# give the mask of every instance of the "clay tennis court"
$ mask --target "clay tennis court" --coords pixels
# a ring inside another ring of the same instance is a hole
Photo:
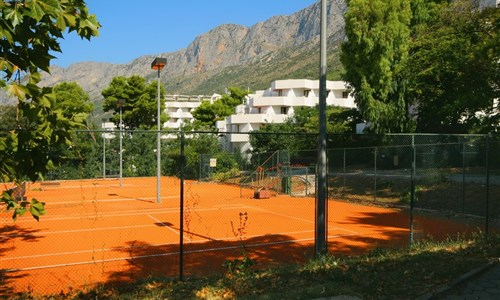
[[[124,178],[120,187],[119,179],[102,179],[28,184],[26,196],[46,203],[47,214],[38,222],[27,214],[14,222],[4,208],[1,217],[0,267],[2,275],[0,295],[6,295],[16,292],[29,291],[35,294],[67,292],[73,289],[91,288],[98,284],[119,284],[154,276],[177,277],[179,273],[180,252],[180,180],[163,176],[161,183],[161,204],[156,201],[156,178]],[[223,271],[223,261],[240,257],[244,251],[257,261],[257,266],[264,267],[270,264],[306,260],[314,255],[315,199],[276,195],[268,199],[253,199],[253,190],[240,188],[239,186],[186,181],[184,186],[185,196],[184,201],[183,272],[186,276],[206,274]],[[328,239],[330,252],[358,253],[377,246],[407,245],[409,236],[408,214],[397,210],[329,200]],[[416,238],[430,234],[436,237],[468,231],[467,227],[450,221],[427,217],[415,217]]]

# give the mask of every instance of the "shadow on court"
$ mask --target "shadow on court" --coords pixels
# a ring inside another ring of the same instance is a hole
[[[205,276],[226,271],[223,266],[224,262],[248,256],[256,261],[254,269],[263,269],[273,266],[289,263],[304,262],[314,257],[314,246],[313,241],[303,242],[294,241],[294,237],[281,234],[269,234],[235,241],[214,240],[207,237],[205,242],[184,243],[183,270],[183,275],[187,277],[193,277]],[[408,216],[399,212],[387,212],[383,213],[366,213],[356,218],[350,217],[338,224],[344,227],[355,226],[360,234],[345,234],[335,235],[332,231],[328,244],[330,253],[339,256],[358,255],[379,247],[407,247],[409,243]],[[111,272],[104,286],[117,287],[150,277],[178,278],[180,273],[180,248],[178,244],[166,245],[153,245],[138,241],[128,242],[128,248],[122,251],[129,256],[127,267],[119,271]],[[475,229],[449,220],[419,216],[415,219],[417,238],[431,237],[439,239],[466,233],[470,233]],[[173,226],[167,223],[157,223],[158,226]],[[185,235],[197,235],[186,230]]]
[[[256,261],[254,268],[266,268],[273,265],[305,261],[313,256],[313,244],[302,244],[295,242],[291,236],[277,234],[250,238],[242,241],[221,241],[213,240],[201,243],[184,243],[184,266],[183,273],[185,277],[198,276],[205,276],[226,271],[222,265],[227,261],[243,257],[244,253]],[[130,242],[127,254],[131,257],[128,261],[128,268],[120,271],[111,273],[105,286],[119,287],[124,284],[150,277],[157,277],[178,278],[180,273],[179,262],[180,262],[179,245],[156,246],[141,242]]]
[[[16,225],[5,225],[0,228],[0,258],[4,259],[8,259],[8,253],[16,250],[16,241],[25,241],[33,243],[33,247],[36,247],[36,241],[44,237],[37,234],[40,230],[34,230],[26,229]],[[5,269],[2,262],[0,265],[0,297],[4,297],[12,294],[14,291],[12,287],[12,283],[28,276],[27,274],[19,274],[12,270]]]
[[[119,288],[150,277],[177,279],[180,274],[180,253],[179,238],[175,240],[166,238],[180,232],[178,227],[164,217],[154,223],[155,226],[169,228],[165,233],[165,239],[158,235],[155,244],[145,239],[149,232],[144,232],[143,239],[131,237],[124,240],[123,246],[103,250],[107,245],[97,245],[93,256],[94,262],[75,263],[53,268],[18,272],[2,270],[0,297],[28,288],[34,288],[35,294],[54,293],[99,285]],[[196,232],[195,227],[186,226],[184,233],[183,275],[187,278],[225,272],[224,262],[248,256],[257,262],[252,268],[262,269],[287,263],[304,262],[314,257],[314,233],[303,227],[293,230],[304,230],[308,234],[299,236],[292,236],[292,218],[278,218],[287,212],[273,215],[274,219],[260,219],[253,216],[254,227],[265,226],[266,234],[255,234],[247,237],[245,233],[218,239]],[[330,209],[328,251],[336,256],[361,254],[378,247],[407,247],[409,242],[409,217],[407,213],[393,210],[336,203]],[[419,215],[415,217],[415,238],[422,238],[431,236],[438,239],[474,231],[473,227],[457,223],[452,220],[428,216]],[[12,225],[2,227],[1,253],[2,257],[13,254],[16,239],[31,242],[35,250],[39,240],[45,238],[34,231]],[[307,223],[308,228],[313,228],[313,223]],[[294,221],[309,220],[298,218]],[[222,214],[228,214],[223,209]],[[23,281],[21,286],[16,284]]]

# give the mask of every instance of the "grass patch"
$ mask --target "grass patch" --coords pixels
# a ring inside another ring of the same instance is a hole
[[[18,295],[17,299],[311,299],[336,295],[347,295],[356,296],[366,299],[413,299],[423,294],[428,293],[495,258],[500,257],[500,236],[485,237],[481,235],[477,235],[470,239],[459,237],[442,241],[425,240],[407,249],[377,249],[367,254],[355,257],[330,255],[313,260],[305,264],[291,264],[264,270],[251,270],[236,273],[229,271],[224,274],[202,278],[190,278],[182,282],[176,280],[151,278],[123,289],[113,289],[103,287],[86,292],[76,291],[69,295],[55,295],[35,298],[28,294]]]

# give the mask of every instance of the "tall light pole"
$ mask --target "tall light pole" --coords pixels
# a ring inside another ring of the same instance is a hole
[[[122,155],[123,151],[122,142],[122,132],[123,128],[122,115],[122,109],[126,102],[126,100],[124,99],[118,99],[117,106],[118,104],[119,110],[119,170],[120,184],[120,188],[122,187],[123,183],[123,174],[122,169],[123,171],[122,160]]]
[[[160,121],[161,113],[160,79],[161,77],[160,72],[166,64],[167,62],[166,58],[157,57],[151,64],[151,69],[157,70],[157,80],[158,78],[157,85],[157,199],[156,203],[161,203],[161,183],[160,179],[161,173],[161,133],[160,135],[161,127],[161,119]]]
[[[319,256],[327,254],[327,209],[328,205],[327,200],[327,163],[326,142],[327,138],[326,123],[326,99],[327,93],[326,86],[327,64],[326,46],[327,36],[327,9],[326,0],[321,0],[320,45],[320,64],[319,97],[319,126],[318,149],[317,176],[317,184],[315,220],[315,254]]]
[[[102,119],[102,128],[104,131],[102,135],[103,139],[103,159],[102,163],[103,167],[103,179],[107,178],[106,177],[106,131],[105,133],[106,128],[105,124],[107,120],[106,119]]]

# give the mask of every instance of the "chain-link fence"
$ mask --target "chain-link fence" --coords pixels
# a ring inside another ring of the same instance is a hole
[[[76,133],[72,148],[55,151],[54,156],[65,157],[65,163],[48,174],[44,180],[26,184],[24,196],[44,202],[48,213],[38,222],[26,215],[13,222],[10,213],[1,213],[0,245],[1,293],[7,295],[14,292],[55,293],[100,285],[113,286],[154,276],[178,277],[204,275],[214,272],[236,272],[242,268],[265,268],[272,264],[303,260],[314,256],[315,227],[316,135],[298,134],[249,134],[194,132],[163,132],[159,149],[156,131],[84,131]],[[330,252],[358,253],[380,246],[407,246],[410,241],[431,235],[435,238],[481,231],[496,230],[500,212],[500,140],[492,136],[391,135],[387,136],[330,136],[328,154],[328,244]],[[158,177],[156,151],[161,151],[160,172]],[[13,188],[11,183],[2,183],[2,190]]]

